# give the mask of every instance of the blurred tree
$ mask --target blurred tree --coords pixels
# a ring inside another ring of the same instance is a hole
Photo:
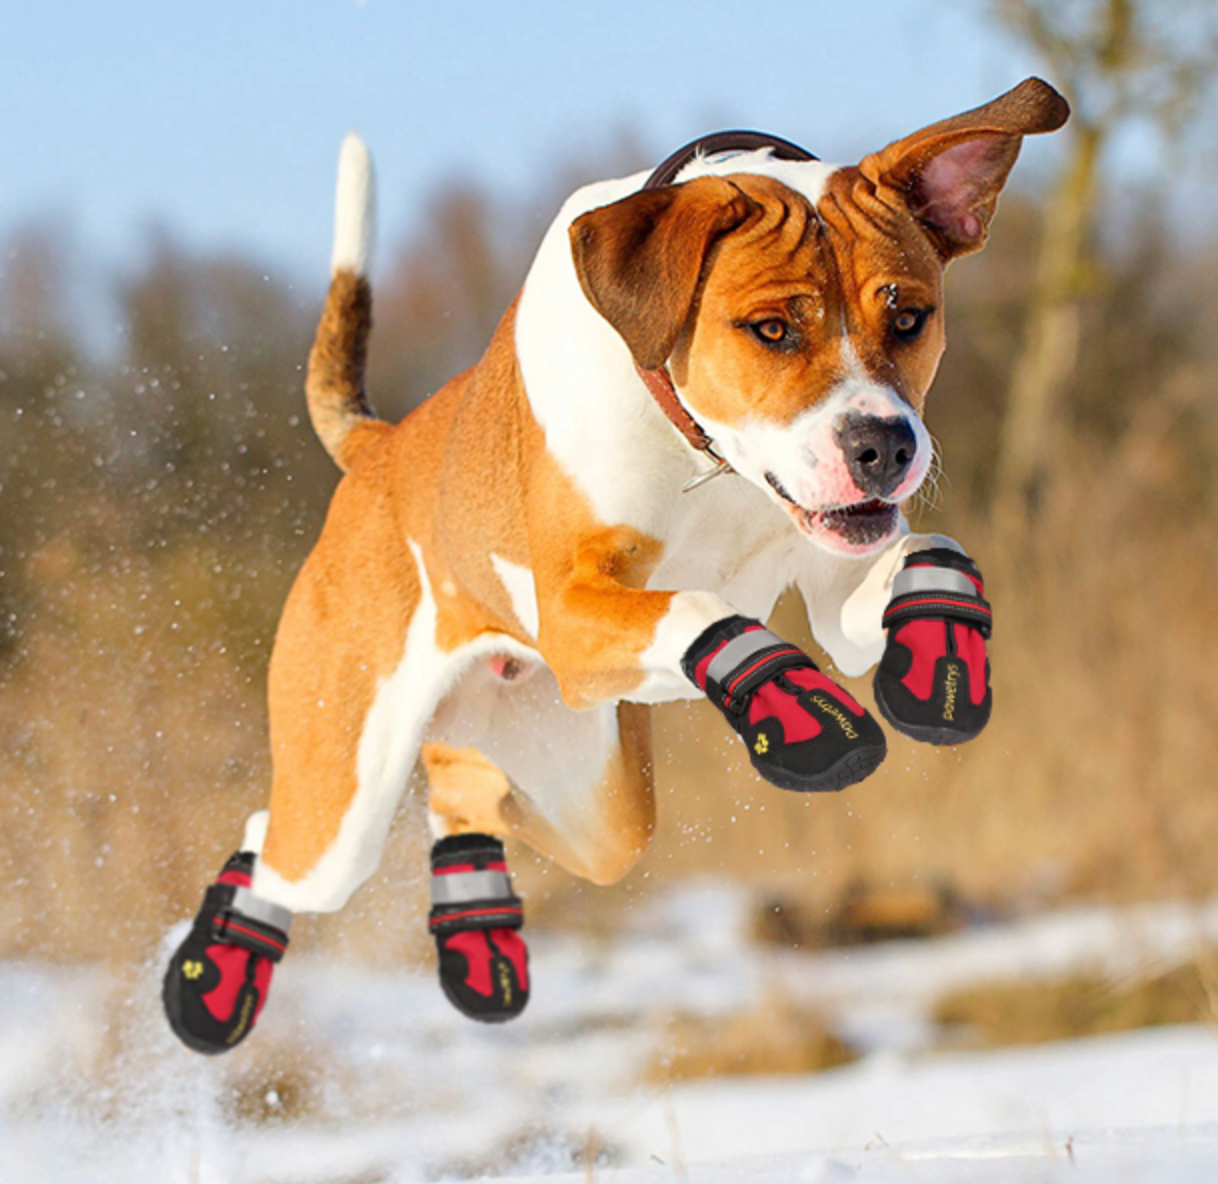
[[[35,556],[62,528],[65,510],[78,500],[72,492],[89,479],[87,435],[82,431],[83,395],[96,374],[76,336],[69,293],[72,234],[61,221],[45,221],[15,230],[5,245],[0,283],[0,421],[3,425],[5,447],[0,452],[0,657],[11,658],[20,651],[20,640],[34,610],[35,599],[31,586]]]
[[[311,334],[311,315],[259,266],[230,256],[198,256],[159,232],[152,236],[146,264],[119,284],[118,297],[128,332],[128,353],[111,384],[111,428],[124,445],[107,467],[110,490],[126,507],[126,519],[135,551],[195,556],[194,568],[214,575],[207,596],[196,586],[193,602],[213,606],[208,626],[260,669],[284,592],[318,527],[338,474],[308,428],[302,388],[302,367]],[[177,579],[198,579],[179,564]]]
[[[378,413],[397,420],[454,375],[477,361],[521,280],[535,241],[519,232],[519,217],[492,201],[488,194],[465,182],[448,184],[435,195],[421,219],[427,231],[414,237],[392,257],[383,280],[376,281],[374,331],[369,386]]]
[[[1067,127],[1067,155],[1046,206],[1036,270],[1028,305],[1024,342],[1013,370],[993,496],[993,519],[1001,532],[1017,536],[1037,509],[1050,466],[1061,445],[1061,403],[1078,361],[1080,300],[1089,283],[1089,262],[1100,201],[1098,181],[1106,150],[1117,135],[1139,121],[1148,122],[1162,137],[1177,137],[1197,116],[1209,99],[1218,58],[1218,7],[1206,0],[994,0],[995,11],[1007,26],[1044,59],[1050,79],[1064,90],[1073,105],[1073,119]]]

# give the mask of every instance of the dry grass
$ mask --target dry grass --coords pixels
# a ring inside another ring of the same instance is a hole
[[[958,1030],[953,1040],[988,1046],[1037,1044],[1169,1024],[1215,1023],[1216,964],[1213,957],[1184,964],[1158,976],[1122,982],[1097,974],[1074,975],[1046,982],[995,982],[961,989],[939,1000],[933,1014],[937,1023]]]
[[[681,1012],[668,1018],[643,1076],[654,1085],[720,1076],[808,1074],[839,1066],[853,1060],[856,1055],[826,1024],[818,1012],[776,995],[747,1010],[725,1016],[697,1016]]]
[[[876,886],[859,882],[849,885],[839,902],[816,912],[796,896],[769,897],[762,901],[753,915],[751,937],[759,943],[803,950],[871,944],[888,940],[923,939],[954,932],[964,926],[970,912],[948,884],[923,885],[917,884]]]

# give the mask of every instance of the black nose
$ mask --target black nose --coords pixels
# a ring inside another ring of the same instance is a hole
[[[868,416],[853,415],[847,417],[835,433],[852,477],[860,490],[874,497],[888,497],[902,482],[914,459],[917,448],[916,437],[907,419],[903,417],[884,419]]]

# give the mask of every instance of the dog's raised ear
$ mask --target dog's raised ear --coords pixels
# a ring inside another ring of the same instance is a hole
[[[992,102],[920,130],[863,159],[858,170],[877,187],[897,190],[912,214],[923,225],[945,260],[966,254],[983,247],[998,196],[1017,157],[1023,136],[1054,131],[1065,123],[1070,113],[1069,105],[1058,92],[1039,78],[1029,78]]]
[[[742,224],[756,207],[738,187],[718,177],[702,177],[683,184],[638,192],[617,202],[585,213],[572,224],[569,233],[576,270],[584,295],[625,341],[639,367],[656,369],[666,362],[693,306],[708,253],[719,237]]]

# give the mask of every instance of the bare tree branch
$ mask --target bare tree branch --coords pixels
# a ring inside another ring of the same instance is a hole
[[[1148,121],[1165,141],[1179,138],[1212,100],[1218,56],[1218,7],[1193,0],[994,0],[995,15],[1042,57],[1052,80],[1068,94],[1076,115],[1069,131],[1070,152],[1047,204],[1023,347],[1013,370],[992,505],[994,521],[1009,534],[1018,535],[1034,515],[1052,466],[1060,414],[1077,364],[1079,300],[1088,266],[1101,189],[1098,183],[1108,144],[1133,121]]]

